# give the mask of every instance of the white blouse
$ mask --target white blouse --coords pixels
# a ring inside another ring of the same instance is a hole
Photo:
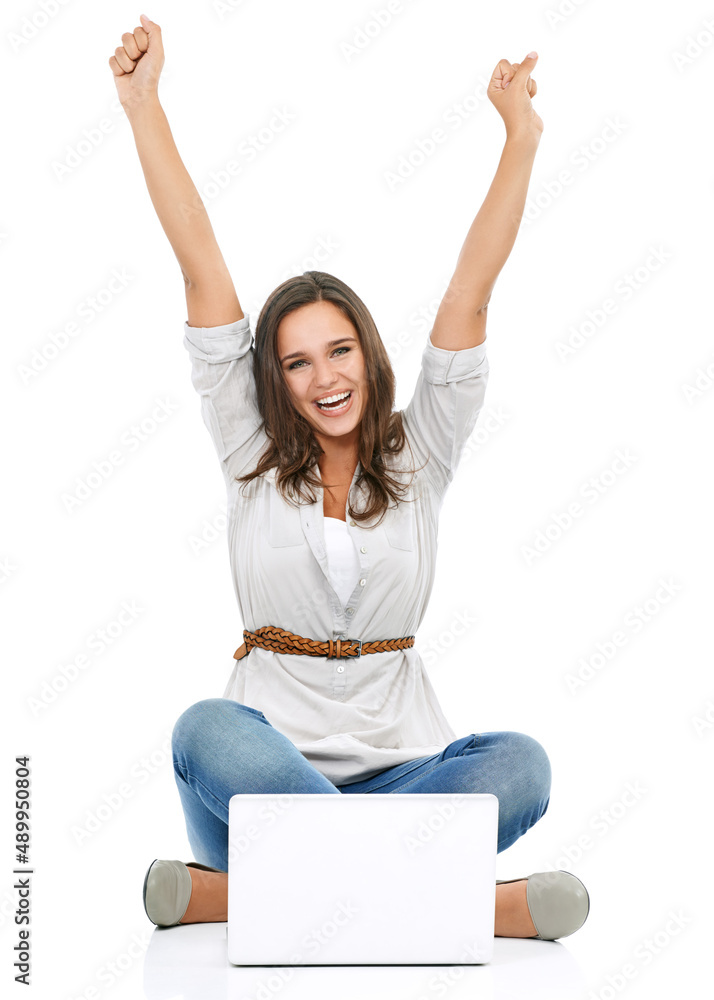
[[[350,596],[358,580],[360,571],[359,560],[356,549],[348,530],[347,522],[337,518],[325,516],[323,520],[328,567],[331,583],[343,604],[347,604]]]
[[[238,484],[233,477],[253,470],[268,442],[256,403],[252,339],[248,316],[229,324],[202,329],[184,324],[184,345],[191,358],[193,384],[200,397],[202,415],[215,446],[227,486],[229,555],[239,614],[232,653],[243,642],[242,631],[272,624],[316,640],[357,638],[363,641],[417,635],[416,645],[408,649],[344,658],[282,654],[256,647],[234,665],[223,695],[258,710],[327,778],[337,786],[367,778],[389,767],[439,752],[458,737],[443,714],[419,653],[417,633],[427,607],[435,572],[439,510],[465,445],[483,405],[488,373],[485,343],[455,352],[436,348],[427,337],[415,390],[402,416],[417,467],[426,464],[413,478],[404,502],[389,510],[380,524],[349,518],[340,529],[323,516],[322,492],[315,503],[293,507],[285,501],[275,485],[275,469],[247,484]],[[390,473],[408,484],[411,456],[408,451],[386,458]],[[358,463],[349,494],[355,509],[363,509],[364,496],[356,481],[362,468]],[[350,536],[355,559],[345,560],[344,532]],[[340,553],[328,562],[328,550]]]

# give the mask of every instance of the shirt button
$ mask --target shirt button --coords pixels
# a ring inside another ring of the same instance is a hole
[[[358,582],[360,582],[360,586],[364,586],[366,584],[366,580],[364,579],[362,579]]]
[[[360,550],[362,553],[366,553],[367,551],[367,550],[366,546],[362,546],[360,549]]]
[[[346,611],[348,615],[352,615],[354,613],[354,609],[352,608],[347,608]]]
[[[337,670],[337,672],[343,672],[344,670],[344,666],[340,665],[336,668]]]
[[[356,522],[354,520],[350,520],[349,524],[351,525],[349,526],[355,526]]]

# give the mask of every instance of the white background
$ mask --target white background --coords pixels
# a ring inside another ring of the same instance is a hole
[[[552,3],[403,0],[381,28],[373,18],[387,3],[201,3],[155,1],[145,12],[162,26],[167,60],[159,92],[183,160],[201,192],[251,326],[270,291],[288,275],[315,268],[339,275],[367,302],[393,359],[400,409],[409,400],[431,320],[500,158],[506,129],[483,89],[497,62],[538,50],[536,109],[545,123],[520,233],[490,301],[487,331],[491,372],[486,403],[442,510],[439,573],[418,641],[445,713],[459,734],[506,729],[527,732],[546,747],[554,774],[547,814],[498,860],[500,879],[562,867],[583,879],[592,897],[588,922],[559,945],[526,941],[512,957],[528,974],[512,977],[506,950],[488,974],[493,996],[556,996],[543,956],[561,954],[575,972],[562,996],[667,997],[702,978],[710,941],[708,835],[714,719],[711,643],[711,474],[714,354],[710,309],[712,205],[711,110],[714,7],[691,0],[671,5],[664,20],[645,2]],[[5,354],[0,390],[3,411],[2,570],[3,672],[10,689],[3,728],[0,912],[4,982],[14,976],[13,757],[32,755],[33,993],[35,997],[140,997],[151,931],[140,900],[143,875],[154,857],[191,859],[167,744],[175,719],[193,701],[222,694],[242,632],[228,571],[220,468],[200,413],[182,340],[185,305],[179,266],[154,213],[107,60],[143,11],[131,3],[48,2],[45,18],[38,0],[3,7],[3,192],[0,220]],[[266,126],[278,108],[295,117],[250,163],[240,144]],[[118,448],[123,462],[70,511],[65,498]],[[174,964],[164,983],[155,970],[150,996],[197,996]],[[438,127],[445,139],[395,184],[393,174]],[[216,995],[255,996],[260,976],[220,981]],[[390,996],[441,996],[424,971]],[[127,603],[139,610],[108,646],[96,641]],[[132,432],[164,400],[172,411],[138,444]],[[207,185],[231,158],[243,163],[242,173],[219,192]],[[489,995],[483,979],[450,983],[448,996]],[[626,638],[610,658],[595,655],[618,631]],[[275,996],[297,997],[307,980],[296,977]],[[311,256],[325,242],[335,246],[322,261]],[[339,969],[331,993],[348,994]]]

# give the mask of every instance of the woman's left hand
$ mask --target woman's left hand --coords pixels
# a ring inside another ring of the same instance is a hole
[[[488,85],[487,96],[503,119],[506,127],[507,136],[532,135],[539,139],[544,127],[541,119],[532,107],[531,98],[537,93],[537,85],[530,75],[537,61],[537,55],[525,57],[522,63],[511,63],[504,59],[499,60]]]

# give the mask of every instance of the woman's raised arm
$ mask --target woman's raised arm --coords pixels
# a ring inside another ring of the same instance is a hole
[[[436,348],[454,351],[476,346],[485,340],[487,308],[495,282],[513,247],[520,225],[533,164],[544,124],[532,107],[530,98],[536,94],[536,82],[529,77],[538,57],[529,54],[521,64],[500,60],[489,83],[488,96],[506,125],[506,141],[495,176],[479,212],[471,225],[457,262],[456,269],[437,312],[431,334],[431,342]]]
[[[164,63],[164,53],[160,27],[141,14],[143,26],[122,35],[122,44],[109,59],[120,101],[131,125],[139,157],[151,199],[162,226],[178,260],[185,283],[189,325],[197,327],[217,326],[242,319],[243,313],[231,278],[216,239],[203,202],[180,157],[158,95],[159,76]]]

